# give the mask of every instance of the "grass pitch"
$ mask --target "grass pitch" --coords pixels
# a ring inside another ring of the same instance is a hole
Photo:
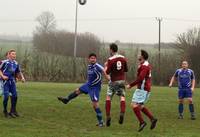
[[[137,132],[138,126],[138,122],[134,114],[131,109],[130,104],[133,90],[128,90],[126,95],[127,99],[127,105],[125,119],[123,126],[118,124],[119,106],[119,99],[116,95],[113,99],[111,112],[112,118],[112,122],[110,127],[106,127],[100,128],[95,126],[96,122],[95,112],[93,111],[89,96],[85,95],[80,96],[68,104],[65,105],[57,101],[57,96],[62,96],[66,95],[81,84],[69,84],[47,83],[28,83],[30,82],[24,84],[18,83],[19,100],[18,103],[18,111],[21,115],[21,117],[13,119],[14,118],[4,118],[2,112],[0,115],[0,137],[200,137],[200,113],[199,115],[200,107],[200,89],[196,89],[194,95],[194,101],[197,120],[194,121],[190,120],[188,105],[185,105],[184,116],[184,120],[177,120],[177,88],[157,87],[153,87],[149,102],[146,104],[158,119],[159,120],[156,128],[152,132],[149,128],[150,124],[146,116],[145,119],[148,123],[147,127],[140,133]],[[104,110],[106,91],[106,84],[102,89],[101,93],[100,106],[105,118],[105,108]],[[2,96],[1,101],[2,103]]]

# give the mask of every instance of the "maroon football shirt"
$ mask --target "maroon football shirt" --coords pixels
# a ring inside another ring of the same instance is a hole
[[[116,54],[114,55],[108,59],[107,64],[107,68],[106,72],[108,75],[109,73],[111,77],[111,81],[113,82],[121,80],[125,80],[125,72],[127,72],[128,71],[127,62],[126,58],[123,56],[119,54]]]
[[[149,92],[150,92],[151,88],[151,66],[148,61],[143,62],[145,63],[139,65],[137,72],[137,79],[129,85],[132,87],[134,86],[137,85],[137,88],[140,89],[145,90]]]

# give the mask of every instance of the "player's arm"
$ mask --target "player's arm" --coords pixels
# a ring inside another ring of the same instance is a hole
[[[8,80],[8,77],[2,74],[4,73],[0,70],[0,77],[4,80]]]
[[[178,76],[179,70],[176,70],[175,74],[173,75],[170,81],[169,86],[171,88],[173,84],[173,83]]]
[[[26,81],[22,72],[21,71],[20,66],[18,64],[16,71],[15,70],[16,77],[22,81],[24,83]]]
[[[3,74],[2,69],[4,65],[4,64],[1,60],[0,65],[0,77],[4,80],[8,80],[8,77]]]
[[[16,78],[19,79],[24,83],[26,81],[22,72],[18,72],[20,73],[17,73]]]
[[[129,89],[143,81],[148,72],[148,69],[146,68],[144,68],[139,75],[136,80],[131,83],[128,85],[127,86],[128,90]]]
[[[106,61],[104,65],[106,66],[104,68],[107,75],[109,75],[111,71],[111,61],[109,59],[107,62]]]
[[[192,88],[191,86],[192,93],[194,90],[196,81],[195,83],[195,79],[193,79],[192,82]]]
[[[108,63],[107,60],[104,64],[104,68],[105,72],[107,71],[107,67]]]
[[[175,79],[175,76],[173,75],[170,81],[169,86],[171,88]]]
[[[110,80],[110,75],[109,75],[106,73],[107,69],[108,62],[105,62],[104,64],[104,68],[103,73],[105,77],[109,82]]]
[[[191,89],[193,93],[194,90],[196,81],[195,80],[195,76],[193,70],[192,73],[191,78],[192,82]]]
[[[127,60],[125,60],[125,64],[124,65],[125,67],[124,72],[128,72],[128,67]]]
[[[107,74],[105,69],[104,68],[103,73],[104,75],[107,80],[110,81],[111,77],[110,79],[110,75]]]

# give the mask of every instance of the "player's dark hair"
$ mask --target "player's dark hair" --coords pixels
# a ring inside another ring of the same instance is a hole
[[[145,59],[143,60],[147,60],[149,55],[148,54],[145,50],[141,50],[141,56]]]
[[[94,53],[90,53],[88,57],[89,58],[93,56],[96,57],[98,56]]]
[[[117,52],[118,51],[118,47],[117,44],[113,43],[110,44],[110,48],[113,52]]]

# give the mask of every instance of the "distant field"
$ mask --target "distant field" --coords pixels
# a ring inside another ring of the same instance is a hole
[[[30,42],[26,42],[14,41],[0,41],[0,52],[3,51],[7,51],[9,49],[23,50],[32,48],[33,46],[34,45]],[[126,53],[130,53],[131,55],[131,53],[139,48],[139,49],[143,49],[147,50],[151,53],[153,54],[158,52],[158,48],[154,45],[153,47],[150,43],[148,47],[146,43],[146,46],[142,45],[142,43],[139,47],[136,43],[136,45],[129,46],[119,45],[121,47],[119,47],[121,51],[125,51]],[[161,53],[172,52],[174,52],[174,49],[172,48],[162,48],[161,46]],[[106,48],[108,48],[107,46]]]
[[[20,52],[24,53],[25,50],[29,49],[29,51],[32,47],[32,43],[30,42],[16,42],[18,41],[14,42],[4,42],[0,41],[0,56],[3,56],[7,50],[8,51],[10,49],[14,49],[18,52]]]
[[[21,114],[21,118],[10,119],[3,118],[3,114],[0,114],[0,130],[1,128],[0,136],[3,137],[200,137],[200,116],[199,112],[200,108],[200,89],[196,89],[194,100],[197,113],[197,120],[191,122],[188,112],[188,106],[185,107],[185,117],[182,121],[177,119],[177,103],[176,94],[177,96],[176,88],[158,87],[153,87],[151,96],[147,106],[154,112],[155,116],[159,119],[158,124],[156,129],[152,131],[149,129],[150,123],[146,118],[148,125],[141,134],[137,132],[138,127],[138,123],[129,105],[132,95],[132,91],[127,91],[127,106],[124,125],[118,125],[118,115],[119,109],[118,97],[114,97],[112,104],[112,125],[108,129],[107,127],[99,128],[95,126],[96,122],[96,118],[89,99],[88,95],[82,95],[67,105],[62,104],[57,101],[56,97],[62,95],[64,96],[80,85],[78,84],[38,83],[28,83],[30,82],[24,84],[18,83],[19,97],[18,110]],[[105,114],[104,105],[106,90],[106,86],[102,88],[100,104],[104,114]]]

